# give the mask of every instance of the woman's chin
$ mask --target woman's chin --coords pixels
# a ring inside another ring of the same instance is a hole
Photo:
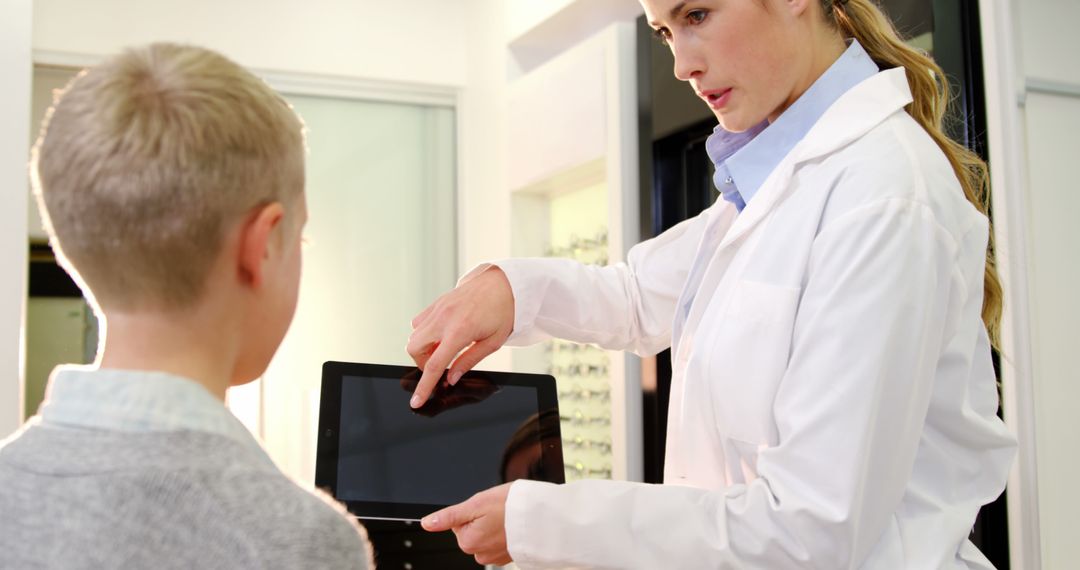
[[[746,131],[760,124],[761,120],[753,121],[738,113],[726,112],[716,112],[715,115],[721,127],[728,132],[739,133]]]

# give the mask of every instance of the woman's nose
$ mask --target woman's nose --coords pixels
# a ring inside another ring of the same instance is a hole
[[[674,74],[677,79],[684,81],[688,81],[701,75],[704,71],[704,62],[693,46],[689,44],[686,40],[673,39],[671,42],[671,48],[674,58]]]

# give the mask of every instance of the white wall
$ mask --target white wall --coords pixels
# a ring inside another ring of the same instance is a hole
[[[252,69],[315,76],[460,88],[466,82],[465,0],[420,0],[408,3],[407,10],[395,2],[343,0],[230,0],[222,3],[209,0],[94,0],[34,0],[33,48],[38,62],[87,65],[128,46],[157,41],[173,41],[191,43],[214,49]],[[31,237],[45,239],[35,207],[29,212]],[[491,16],[480,15],[482,21],[492,20]]]
[[[462,0],[418,0],[409,2],[340,0],[186,0],[35,0],[33,45],[35,50],[98,54],[110,54],[127,45],[166,40],[193,43],[218,50],[246,66],[266,70],[293,71],[455,86],[464,84],[466,64],[464,46],[465,17]]]
[[[1076,168],[1080,153],[1077,135],[1080,131],[1080,41],[1074,26],[1080,19],[1080,4],[1073,0],[1026,0],[1018,2],[1021,60],[1027,95],[1022,115],[1026,129],[1028,243],[1032,354],[1042,563],[1044,568],[1074,567],[1080,558],[1080,542],[1076,541],[1075,516],[1080,510],[1080,460],[1075,439],[1080,432],[1080,417],[1074,408],[1080,400],[1080,363],[1075,359],[1080,338],[1080,296],[1076,284],[1080,282],[1080,188]],[[1041,93],[1040,83],[1074,90],[1074,95]]]
[[[514,151],[507,158],[509,188],[517,190],[549,178],[554,174],[602,158],[607,151],[606,84],[607,53],[611,48],[607,37],[595,37],[577,45],[572,52],[562,54],[515,80],[508,86],[507,99],[509,110],[506,123],[507,143]]]
[[[1033,363],[1040,519],[1044,568],[1065,568],[1080,560],[1080,544],[1076,540],[1075,515],[1080,512],[1080,458],[1077,447],[1080,422],[1076,407],[1080,400],[1080,363],[1076,358],[1080,334],[1080,294],[1076,285],[1080,282],[1080,191],[1075,165],[1080,157],[1076,138],[1080,130],[1080,99],[1028,93],[1026,107],[1030,232],[1030,281]],[[1075,53],[1080,53],[1080,42],[1076,42]]]
[[[1072,0],[1016,0],[1015,4],[1019,9],[1017,15],[1021,42],[1021,50],[1024,72],[1027,77],[1058,80],[1075,84],[1080,82],[1080,60],[1076,56],[1080,40],[1076,33],[1076,23],[1080,17],[1080,4]]]
[[[576,44],[619,21],[631,21],[644,11],[639,3],[632,0],[508,0],[504,34],[512,55],[512,64],[507,72],[510,78],[515,78],[521,73],[528,72],[558,55],[572,45]]]
[[[0,5],[0,74],[4,87],[0,91],[0,136],[0,188],[5,196],[0,213],[0,287],[0,439],[4,438],[21,424],[22,397],[21,392],[24,303],[26,296],[27,242],[27,170],[31,81],[31,44],[32,0],[4,0]]]
[[[505,24],[504,37],[507,42],[523,35],[539,24],[550,18],[558,12],[578,0],[503,0],[506,6],[504,20]]]
[[[1080,369],[1075,361],[1080,300],[1074,285],[1080,278],[1080,196],[1074,165],[1078,157],[1076,138],[1080,123],[1080,40],[1072,26],[1080,17],[1080,5],[1072,0],[988,0],[981,2],[987,94],[996,235],[1006,297],[1006,316],[1003,344],[1004,400],[1006,419],[1021,440],[1018,461],[1010,479],[1009,506],[1012,566],[1016,568],[1071,568],[1080,557],[1080,544],[1074,538],[1074,514],[1080,510],[1080,462],[1076,454],[1075,437],[1080,431],[1080,418],[1073,409],[1080,396]]]
[[[474,0],[469,2],[466,16],[468,23],[465,46],[467,63],[466,86],[459,101],[459,122],[458,145],[460,173],[459,178],[459,268],[461,273],[484,261],[509,257],[511,253],[511,212],[505,163],[512,149],[507,149],[505,128],[506,106],[506,84],[505,77],[508,61],[505,38],[506,0]],[[511,369],[510,349],[504,349],[488,357],[479,367],[488,369]]]
[[[461,167],[459,198],[460,221],[459,236],[459,260],[463,270],[487,260],[510,255],[510,198],[506,185],[506,156],[514,149],[507,149],[505,141],[506,91],[505,71],[508,60],[504,34],[505,0],[473,0],[467,4],[467,28],[465,46],[467,63],[466,84],[460,98],[459,163]]]

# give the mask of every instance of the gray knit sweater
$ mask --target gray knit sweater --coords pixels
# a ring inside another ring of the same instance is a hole
[[[253,448],[222,435],[197,431],[123,432],[76,429],[33,424],[0,448],[0,568],[96,568],[368,568],[370,555],[362,529],[334,502],[299,488]]]

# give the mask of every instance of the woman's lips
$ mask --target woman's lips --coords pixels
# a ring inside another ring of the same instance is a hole
[[[732,88],[727,89],[713,90],[700,92],[700,96],[712,109],[717,110],[723,108],[727,103],[730,98]]]

